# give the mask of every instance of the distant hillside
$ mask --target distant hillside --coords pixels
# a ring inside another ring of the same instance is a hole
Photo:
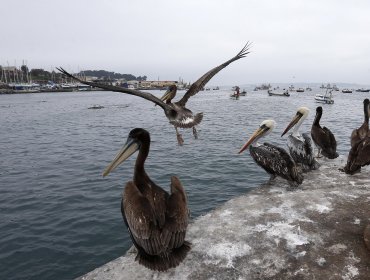
[[[143,76],[135,77],[134,75],[130,74],[122,74],[113,72],[109,72],[104,70],[85,70],[80,72],[80,74],[87,76],[90,76],[97,77],[100,79],[106,78],[115,79],[135,80],[141,81],[145,81],[147,78],[147,76]]]

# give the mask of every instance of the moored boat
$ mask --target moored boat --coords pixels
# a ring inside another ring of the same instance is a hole
[[[362,88],[361,89],[357,89],[356,92],[370,92],[370,89],[366,89]]]
[[[332,89],[327,89],[325,93],[326,94],[323,94],[319,93],[315,95],[315,101],[320,103],[329,104],[333,104],[334,102],[332,94]]]
[[[238,95],[234,93],[230,94],[230,99],[238,100],[240,96],[241,95]]]
[[[27,84],[26,83],[23,83],[19,84],[9,84],[10,88],[13,90],[13,93],[35,93],[40,92],[40,85],[35,83],[31,83]]]
[[[343,88],[342,93],[352,93],[352,90],[348,89],[344,89]]]
[[[270,96],[280,96],[289,97],[290,95],[288,91],[289,90],[285,90],[282,92],[275,92],[271,90],[268,90],[269,97]]]

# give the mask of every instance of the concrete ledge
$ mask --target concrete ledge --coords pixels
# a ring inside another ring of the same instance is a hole
[[[243,196],[232,199],[217,209],[196,219],[189,227],[187,238],[193,244],[192,249],[185,261],[177,267],[164,273],[150,271],[133,260],[137,252],[131,249],[123,256],[79,278],[84,280],[101,279],[251,279],[370,279],[370,253],[365,245],[364,236],[365,227],[370,223],[370,168],[363,169],[362,173],[351,176],[339,172],[338,168],[344,166],[345,158],[341,157],[333,161],[321,160],[322,168],[306,175],[304,183],[296,190],[288,190],[285,182],[279,179],[272,185],[264,185]]]

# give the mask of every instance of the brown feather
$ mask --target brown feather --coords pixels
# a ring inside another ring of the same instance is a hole
[[[232,58],[218,66],[212,69],[206,73],[190,86],[189,90],[187,91],[181,100],[176,103],[180,105],[181,106],[185,106],[189,98],[199,92],[217,73],[226,67],[231,63],[244,57],[251,52],[249,50],[251,46],[251,43],[247,42],[246,44],[240,52]]]

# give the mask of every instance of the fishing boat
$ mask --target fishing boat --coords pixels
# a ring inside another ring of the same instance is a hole
[[[332,93],[333,90],[328,88],[324,94],[319,93],[315,95],[315,101],[320,103],[329,104],[333,104],[334,102],[333,98]]]
[[[336,91],[339,91],[339,88],[334,84],[333,83],[332,89]]]
[[[247,94],[246,90],[242,89],[244,90],[240,92],[240,88],[237,86],[236,86],[232,87],[232,89],[233,93],[231,94],[230,95],[231,98],[237,99],[241,96],[246,96],[246,92]]]
[[[357,89],[356,92],[370,92],[370,89],[366,89],[362,88],[361,89]]]
[[[289,97],[290,95],[288,91],[289,90],[285,90],[282,92],[275,92],[271,90],[268,90],[268,95],[271,96],[280,96]]]
[[[237,93],[234,93],[230,94],[230,99],[238,100],[240,96],[240,95],[235,94]]]

